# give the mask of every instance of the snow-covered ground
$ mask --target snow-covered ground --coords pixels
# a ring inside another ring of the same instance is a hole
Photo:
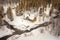
[[[43,16],[41,17],[41,16],[39,16],[40,9],[41,7],[39,8],[38,11],[34,12],[32,8],[32,11],[24,11],[22,16],[16,16],[16,10],[15,9],[12,9],[12,12],[13,12],[13,17],[14,17],[14,20],[13,21],[11,21],[7,18],[7,16],[4,18],[6,21],[9,22],[11,25],[18,26],[18,27],[15,28],[19,28],[19,27],[21,28],[21,27],[24,27],[24,28],[28,26],[29,26],[28,29],[34,27],[37,25],[41,24],[50,20],[49,13],[51,8],[51,5],[50,5],[50,8],[47,6],[46,11],[43,12],[46,14],[46,16],[44,15],[44,21],[43,21]],[[31,19],[31,20],[34,19],[35,16],[37,19],[35,22],[32,22],[28,20],[25,20],[28,15],[29,19]],[[6,5],[4,8],[7,9],[9,6],[7,7]],[[12,6],[11,7],[13,8]],[[6,10],[5,11],[6,12]],[[46,16],[48,16],[46,17]]]
[[[33,30],[32,32],[26,33],[19,35],[15,35],[7,39],[8,40],[60,40],[60,37],[56,37],[52,35],[45,31],[43,33],[39,32],[41,31],[40,27],[39,29]]]
[[[5,18],[4,16],[4,20],[5,20],[10,24],[15,26],[13,27],[21,30],[30,30],[32,28],[36,27],[36,26],[45,22],[50,21],[49,13],[51,8],[51,4],[49,8],[47,4],[47,6],[46,11],[43,12],[47,14],[46,15],[44,18],[44,22],[43,19],[43,15],[42,17],[40,16],[39,15],[39,11],[41,10],[37,9],[39,10],[35,12],[31,11],[26,11],[22,12],[25,13],[21,16],[16,16],[16,12],[15,11],[17,10],[13,9],[12,10],[14,19],[15,20],[11,21],[7,18],[7,14]],[[41,27],[39,28],[27,33],[24,33],[20,35],[17,34],[12,36],[7,39],[8,40],[60,40],[60,37],[58,37],[54,36],[49,33],[49,29],[48,29],[45,27]],[[6,35],[10,35],[15,31],[13,30],[8,29],[5,25],[5,27],[0,28],[0,37],[2,37]],[[32,20],[35,16],[37,19],[35,22],[32,22],[28,20],[24,20],[27,16]],[[6,13],[6,9],[7,11],[8,6],[4,6],[5,11]],[[30,17],[29,15],[30,13]],[[46,18],[46,16],[47,16],[47,17]],[[27,27],[28,27],[28,28],[27,29]],[[46,29],[47,29],[47,30],[46,31]]]

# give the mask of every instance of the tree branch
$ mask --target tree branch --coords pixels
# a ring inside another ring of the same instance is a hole
[[[0,37],[1,40],[4,39],[5,40],[10,37],[16,34],[19,34],[20,35],[27,32],[30,32],[36,29],[41,27],[45,27],[49,25],[50,24],[52,23],[50,22],[46,22],[35,27],[30,29],[31,30],[27,30],[23,31],[13,27],[13,25],[11,25],[7,22],[4,20],[4,21],[7,26],[7,28],[11,29],[15,31],[12,35],[8,35],[1,38]]]

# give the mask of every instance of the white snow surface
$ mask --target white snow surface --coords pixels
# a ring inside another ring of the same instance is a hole
[[[11,37],[6,40],[60,40],[60,37],[56,37],[52,35],[45,31],[44,33],[40,33],[40,29],[36,29],[36,30],[31,31],[33,32],[26,33],[19,35],[14,35]]]
[[[44,22],[43,19],[42,21],[43,17],[40,17],[39,14],[39,8],[37,12],[33,12],[29,11],[22,12],[25,14],[21,16],[16,16],[15,12],[16,14],[15,9],[12,9],[14,19],[15,20],[11,21],[7,18],[7,16],[4,18],[9,24],[14,25],[15,28],[22,30],[30,30],[32,28],[36,27],[38,25],[50,20],[50,17],[47,17],[44,18]],[[41,27],[41,28],[39,28],[27,33],[24,33],[20,35],[17,34],[12,36],[7,39],[8,40],[60,40],[60,37],[57,37],[50,34],[48,30],[47,31],[45,27]],[[3,36],[12,34],[14,31],[7,28],[8,27],[4,27],[2,28],[4,29],[0,28],[0,37],[4,37]],[[37,21],[35,22],[31,22],[23,19],[28,16],[29,16],[30,19],[34,19],[32,18],[37,17]],[[49,12],[51,8],[50,6],[50,9],[47,5],[47,11],[44,12],[48,14],[46,15],[48,16]],[[9,6],[4,6],[5,11],[6,13],[6,11],[8,7]],[[45,30],[42,32],[44,33],[41,33],[41,29]],[[30,26],[27,28],[25,27]],[[30,17],[29,15],[30,13]]]

